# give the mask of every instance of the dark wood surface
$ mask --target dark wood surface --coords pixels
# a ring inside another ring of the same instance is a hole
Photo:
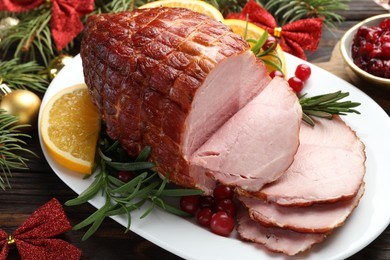
[[[46,162],[39,144],[37,132],[33,131],[31,140],[27,140],[29,148],[38,154],[38,158],[31,157],[28,165],[30,170],[21,172],[14,172],[11,181],[12,189],[5,191],[0,191],[0,227],[9,233],[13,232],[34,210],[54,197],[63,203],[77,195],[57,177]],[[95,235],[85,242],[80,241],[85,231],[69,231],[61,237],[82,250],[82,259],[180,259],[177,256],[151,243],[139,236],[131,232],[124,234],[124,228],[112,220],[107,219]],[[324,29],[320,45],[317,51],[313,53],[308,53],[308,60],[324,68],[349,81],[350,80],[344,72],[334,68],[333,64],[343,62],[336,50],[332,53],[341,37],[346,30],[358,22],[366,18],[378,14],[387,12],[370,0],[353,0],[349,2],[350,10],[340,12],[347,20],[337,25],[334,29]],[[354,255],[349,259],[390,259],[390,228],[387,228],[379,237],[364,249]],[[88,204],[80,206],[68,207],[64,208],[72,224],[76,224],[91,214],[94,210],[93,206]],[[390,94],[378,94],[373,91],[368,91],[369,95],[373,97],[389,114],[390,110]],[[10,255],[9,259],[19,259],[17,252],[13,250]]]

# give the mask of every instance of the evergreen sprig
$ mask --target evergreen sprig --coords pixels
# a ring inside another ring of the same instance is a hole
[[[8,114],[2,109],[0,109],[0,172],[1,170],[0,179],[0,188],[4,190],[11,187],[8,178],[12,176],[11,171],[16,169],[19,170],[23,170],[28,169],[26,163],[27,159],[21,156],[20,153],[26,153],[35,154],[22,146],[26,145],[24,138],[32,138],[27,134],[21,133],[21,128],[28,126],[26,125],[14,125],[18,122],[19,118]]]
[[[330,27],[335,27],[334,23],[342,21],[344,18],[336,12],[343,10],[347,10],[348,8],[347,4],[350,0],[274,0],[270,1],[262,0],[265,9],[272,13],[278,22],[281,26],[289,22],[307,18],[315,18],[319,17],[324,19],[324,24]]]
[[[147,161],[151,151],[150,147],[146,147],[139,155],[136,159],[129,158],[127,154],[121,147],[118,142],[114,142],[107,137],[103,130],[97,154],[99,162],[93,173],[94,180],[90,186],[76,198],[66,202],[65,205],[70,206],[80,205],[87,202],[96,196],[103,196],[105,199],[105,204],[86,219],[74,226],[74,230],[78,230],[90,226],[86,232],[82,239],[86,240],[97,230],[106,217],[126,214],[128,221],[126,231],[129,230],[131,223],[131,212],[138,210],[145,204],[146,208],[141,217],[144,218],[157,207],[176,215],[183,216],[190,216],[169,201],[169,198],[191,195],[197,195],[202,194],[202,191],[194,189],[182,189],[168,186],[168,176],[161,179],[156,172],[151,169],[155,164]],[[116,177],[119,171],[130,171],[134,174],[134,178],[126,183],[120,180]]]
[[[48,81],[43,73],[44,67],[38,65],[36,61],[31,61],[24,63],[20,63],[18,57],[8,61],[0,61],[0,84],[4,83],[12,89],[25,89],[30,88],[34,90],[42,93],[46,91],[48,85]]]
[[[29,61],[33,60],[41,62],[45,65],[58,54],[55,50],[50,29],[51,10],[46,5],[42,5],[34,10],[17,14],[17,18],[21,21],[17,25],[9,28],[4,32],[5,37],[0,42],[0,49],[4,50],[4,56],[8,53],[14,53],[13,58],[19,58],[23,61]]]

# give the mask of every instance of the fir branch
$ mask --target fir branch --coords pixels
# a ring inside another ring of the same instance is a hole
[[[33,152],[23,147],[26,143],[21,138],[32,138],[28,135],[23,133],[18,129],[28,126],[26,125],[14,125],[18,122],[19,118],[8,114],[4,110],[0,109],[0,170],[3,174],[0,174],[0,188],[4,190],[7,188],[11,188],[8,177],[12,177],[11,171],[16,169],[21,170],[29,169],[26,164],[27,159],[17,154],[22,152],[31,154],[35,155]]]
[[[14,52],[13,58],[19,58],[24,61],[35,60],[40,60],[46,65],[56,55],[49,24],[51,17],[51,11],[44,5],[43,5],[31,11],[21,13],[16,17],[21,20],[18,25],[12,27],[6,30],[4,39],[0,43],[0,49],[4,49],[4,54]]]
[[[336,12],[343,10],[347,10],[348,8],[347,3],[351,0],[277,0],[267,1],[263,0],[264,4],[264,8],[274,15],[279,25],[283,25],[290,22],[306,18],[315,18],[319,17],[324,19],[324,24],[330,27],[335,27],[334,22],[340,22],[345,19],[340,15]]]
[[[15,58],[8,61],[0,61],[0,84],[4,83],[12,89],[25,89],[30,88],[34,90],[42,93],[46,91],[48,84],[48,82],[45,75],[43,75],[44,67],[40,66],[34,61],[23,63],[19,63],[19,58]]]

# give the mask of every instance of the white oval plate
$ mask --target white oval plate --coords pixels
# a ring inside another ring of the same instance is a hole
[[[364,248],[383,232],[390,222],[390,162],[388,150],[390,149],[390,119],[380,106],[360,90],[332,74],[311,64],[312,76],[306,83],[304,91],[312,95],[322,94],[340,90],[347,91],[351,94],[347,99],[362,103],[358,108],[362,115],[351,114],[343,118],[354,129],[366,146],[367,159],[366,163],[367,169],[365,177],[366,191],[359,205],[345,224],[328,237],[325,242],[314,246],[309,252],[303,255],[308,259],[344,259]],[[131,230],[139,235],[165,249],[185,259],[285,259],[283,255],[269,252],[261,246],[241,241],[234,232],[229,238],[218,236],[199,226],[194,221],[175,216],[157,209],[144,219],[139,219],[143,211],[133,213],[132,218]],[[42,108],[46,105],[47,101],[56,93],[62,89],[75,84],[84,82],[81,59],[78,54],[71,63],[64,67],[50,85],[42,101]],[[48,154],[44,146],[39,131],[39,136],[44,155],[54,172],[72,189],[79,194],[88,187],[93,178],[84,180],[82,175],[68,170],[55,162]],[[295,67],[303,61],[291,55],[286,54],[287,66],[290,76],[294,73]],[[103,197],[97,197],[89,202],[98,209],[105,203]],[[112,218],[122,225],[127,227],[127,220],[125,216],[116,216]],[[302,258],[301,254],[296,258]]]

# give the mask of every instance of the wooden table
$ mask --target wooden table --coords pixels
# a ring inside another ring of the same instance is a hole
[[[11,233],[37,208],[54,197],[58,199],[62,204],[69,199],[76,197],[76,194],[57,177],[46,162],[39,144],[37,133],[33,131],[32,140],[28,140],[29,148],[36,152],[40,158],[30,157],[29,164],[30,170],[14,172],[11,179],[12,189],[5,191],[0,191],[0,225],[6,232]],[[158,247],[132,232],[124,234],[124,228],[112,220],[107,218],[95,235],[85,242],[80,241],[85,231],[69,231],[62,237],[82,250],[82,259],[178,259],[180,258]],[[324,68],[349,81],[348,77],[342,69],[334,68],[334,64],[338,63],[342,65],[342,61],[336,49],[332,56],[332,51],[345,31],[358,22],[370,16],[387,12],[370,0],[352,0],[349,4],[351,10],[340,12],[347,20],[330,30],[324,29],[319,48],[315,53],[308,53],[308,60]],[[375,241],[349,259],[390,259],[390,228],[387,228]],[[76,224],[91,214],[95,210],[90,204],[64,208],[72,224]],[[376,100],[390,114],[390,93],[376,93],[369,90],[367,93]],[[9,259],[19,259],[18,255],[14,249],[10,255]]]

